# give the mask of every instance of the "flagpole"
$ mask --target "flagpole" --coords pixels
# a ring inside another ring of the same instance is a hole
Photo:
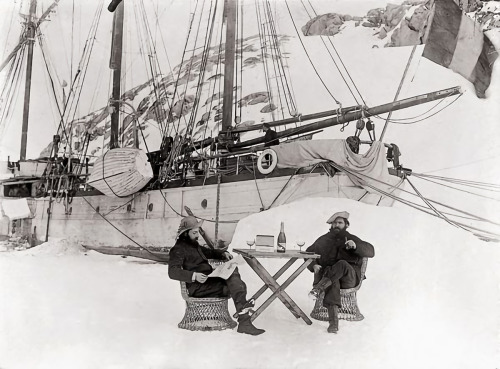
[[[404,81],[408,71],[414,54],[416,49],[417,45],[414,45],[413,47],[409,58],[403,75],[401,80],[397,91],[395,95],[394,101],[397,101],[400,92]],[[392,109],[389,113],[383,128],[383,130],[379,139],[381,142],[384,136],[390,119],[392,115],[393,110]]]

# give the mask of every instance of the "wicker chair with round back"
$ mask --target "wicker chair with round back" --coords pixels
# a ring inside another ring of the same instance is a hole
[[[341,289],[341,306],[339,309],[339,319],[342,319],[350,321],[360,321],[364,319],[364,317],[361,313],[358,307],[356,294],[360,287],[365,276],[368,258],[364,257],[362,261],[361,272],[361,278],[360,282],[356,287],[348,289]],[[313,310],[310,315],[314,319],[322,321],[329,321],[328,310],[323,305],[324,293],[321,293],[319,297],[316,301]]]
[[[179,328],[195,331],[209,331],[229,329],[235,328],[237,324],[231,317],[228,311],[228,297],[213,297],[203,298],[189,297],[185,282],[180,282],[181,288],[181,294],[186,303],[186,308],[184,316],[182,320],[178,325]],[[223,261],[210,259],[209,262],[214,268]]]

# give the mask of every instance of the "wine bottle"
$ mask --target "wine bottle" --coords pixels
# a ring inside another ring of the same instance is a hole
[[[277,252],[284,253],[286,250],[286,238],[284,230],[284,222],[281,222],[281,227],[280,232],[278,236],[277,245]]]

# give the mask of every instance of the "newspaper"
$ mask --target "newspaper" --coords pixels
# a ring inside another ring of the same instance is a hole
[[[241,255],[237,255],[232,259],[216,267],[211,274],[208,275],[208,277],[217,277],[225,279],[228,279],[234,271],[237,266],[242,264],[244,261],[243,257]]]

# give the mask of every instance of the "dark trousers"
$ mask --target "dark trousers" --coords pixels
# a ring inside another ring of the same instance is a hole
[[[332,265],[333,266],[324,267],[321,273],[316,274],[314,280],[314,286],[324,277],[327,277],[332,281],[332,285],[325,289],[325,294],[323,302],[323,306],[328,307],[335,305],[340,307],[341,305],[340,289],[354,288],[358,283],[355,269],[345,260],[341,260]]]
[[[192,297],[226,297],[230,296],[233,300],[237,312],[241,311],[246,302],[246,297],[247,291],[246,284],[241,279],[238,269],[237,267],[230,277],[226,280],[216,277],[208,278],[205,283],[193,282],[189,287],[189,295]]]

